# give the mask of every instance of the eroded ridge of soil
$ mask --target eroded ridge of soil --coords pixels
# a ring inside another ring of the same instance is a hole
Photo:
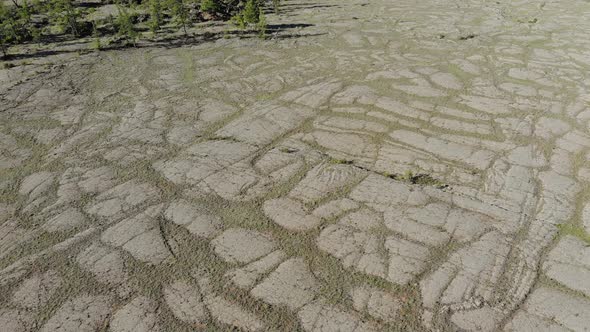
[[[64,52],[31,59],[29,64],[0,71],[0,325],[4,331],[190,331],[195,330],[294,331],[588,331],[590,327],[590,162],[590,79],[590,3],[586,1],[485,1],[415,0],[362,2],[324,0],[319,2],[287,1],[280,16],[269,16],[269,23],[295,28],[266,40],[233,38],[169,48],[153,47],[80,55]]]

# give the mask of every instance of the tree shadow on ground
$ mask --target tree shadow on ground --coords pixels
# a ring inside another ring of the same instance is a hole
[[[177,34],[155,39],[143,39],[134,44],[121,39],[99,49],[94,49],[88,46],[93,42],[92,38],[75,39],[62,36],[53,36],[40,43],[48,49],[30,50],[19,53],[12,53],[6,56],[3,60],[15,61],[22,60],[30,60],[55,55],[73,53],[87,53],[99,51],[119,50],[129,48],[133,49],[150,48],[172,48],[198,45],[209,42],[213,42],[220,39],[236,38],[241,39],[260,38],[258,30],[230,30],[232,31],[210,32],[205,31],[201,33],[191,34],[187,36]],[[268,24],[266,31],[266,40],[276,40],[309,37],[324,35],[326,33],[293,33],[288,31],[294,29],[298,30],[314,26],[313,24],[299,23],[290,23],[288,24]],[[55,48],[51,49],[53,44]]]
[[[285,4],[281,4],[279,11],[281,15],[282,14],[294,12],[305,9],[320,9],[333,8],[337,8],[340,6],[336,5],[329,5],[314,3],[296,3],[292,4],[288,3],[283,3]]]

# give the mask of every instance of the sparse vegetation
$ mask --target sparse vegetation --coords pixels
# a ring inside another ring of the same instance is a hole
[[[334,164],[344,164],[348,165],[354,163],[350,160],[343,159],[331,158],[329,161],[329,163]]]

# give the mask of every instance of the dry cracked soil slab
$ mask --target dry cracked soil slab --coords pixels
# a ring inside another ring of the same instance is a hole
[[[0,70],[0,331],[590,331],[590,40],[590,2],[579,0],[548,1],[418,0],[384,1],[317,1],[283,1],[279,15],[269,14],[269,38],[222,38],[169,47],[150,46],[81,54],[64,52],[32,55],[26,63]]]

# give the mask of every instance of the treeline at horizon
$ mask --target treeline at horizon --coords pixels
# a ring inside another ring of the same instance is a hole
[[[107,1],[97,0],[93,1],[55,0],[0,0],[0,47],[3,57],[8,57],[10,46],[28,43],[40,43],[71,39],[93,37],[95,49],[105,47],[104,43],[129,44],[134,45],[139,38],[156,38],[161,34],[181,31],[184,35],[188,35],[188,29],[196,23],[212,20],[229,20],[242,29],[252,29],[258,32],[259,36],[264,37],[266,30],[266,21],[264,9],[278,11],[280,0],[119,0]],[[107,7],[106,11],[100,10]]]

